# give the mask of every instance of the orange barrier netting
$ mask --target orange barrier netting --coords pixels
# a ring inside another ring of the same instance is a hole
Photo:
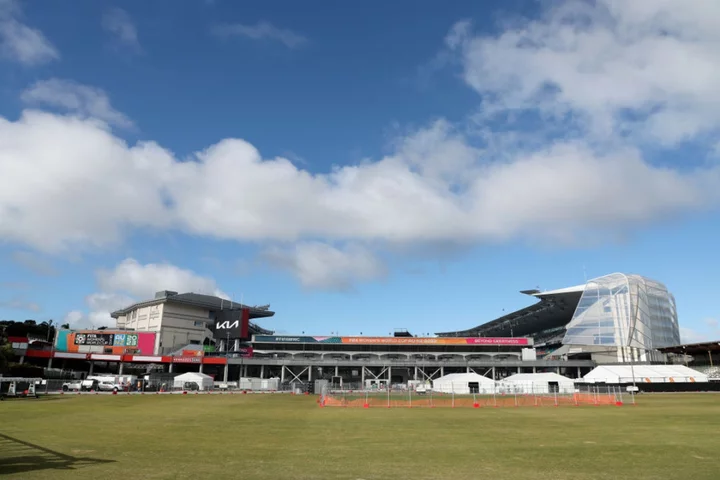
[[[320,396],[319,405],[326,407],[350,407],[361,408],[382,407],[387,408],[440,407],[463,408],[504,407],[520,407],[602,405],[623,405],[622,396],[615,393],[597,393],[593,392],[558,395],[549,394],[469,395],[440,394],[426,395],[378,394],[380,393],[365,394],[360,392],[351,394],[335,393]]]

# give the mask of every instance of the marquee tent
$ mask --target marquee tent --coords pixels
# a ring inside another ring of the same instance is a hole
[[[485,394],[493,393],[496,383],[490,378],[474,373],[458,373],[454,374],[449,374],[432,381],[432,389],[436,392],[462,394],[481,393],[479,394],[487,393]]]
[[[609,383],[613,384],[633,382],[633,372],[634,370],[635,383],[673,383],[677,382],[681,383],[708,382],[707,375],[682,365],[636,365],[631,367],[630,365],[607,365],[603,366],[598,366],[582,378],[586,383]]]
[[[188,372],[174,377],[173,384],[174,388],[184,388],[186,383],[193,383],[197,384],[200,390],[208,390],[213,388],[213,378],[210,376],[202,373],[194,372]]]
[[[512,375],[505,378],[501,383],[501,391],[508,393],[537,394],[546,393],[573,393],[575,389],[574,381],[571,379],[556,373],[546,372],[548,373],[525,373]]]

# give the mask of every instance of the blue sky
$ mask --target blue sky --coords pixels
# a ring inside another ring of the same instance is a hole
[[[350,6],[342,2],[242,4],[226,0],[174,2],[0,2],[0,318],[67,320],[77,326],[109,324],[108,311],[164,288],[213,292],[252,304],[271,304],[277,315],[263,325],[287,333],[385,334],[402,327],[418,334],[471,327],[531,302],[517,291],[528,288],[555,289],[617,271],[642,274],[666,283],[676,297],[685,340],[720,338],[713,275],[720,265],[716,247],[720,199],[720,109],[717,5],[700,0],[678,4],[557,1],[550,7],[535,1],[471,2],[388,2]]]

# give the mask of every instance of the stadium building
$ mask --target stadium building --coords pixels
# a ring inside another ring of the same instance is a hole
[[[674,297],[662,283],[640,276],[616,273],[590,280],[586,284],[549,291],[528,290],[520,292],[539,299],[535,304],[468,330],[438,333],[439,337],[469,336],[476,337],[492,336],[529,337],[534,339],[538,356],[544,358],[585,358],[601,363],[648,361],[662,361],[660,349],[680,344],[679,327]]]
[[[117,329],[141,332],[157,332],[154,354],[167,354],[187,345],[203,345],[216,344],[220,350],[240,350],[240,341],[249,339],[252,334],[272,334],[272,331],[266,330],[249,320],[272,317],[275,313],[269,310],[269,306],[250,307],[214,296],[191,293],[180,293],[171,291],[161,291],[156,293],[153,299],[136,303],[112,313],[111,317],[116,319]]]
[[[498,380],[513,374],[550,372],[578,379],[601,363],[655,362],[663,356],[658,350],[680,344],[674,298],[662,284],[637,275],[612,274],[592,280],[583,285],[543,292],[532,290],[521,292],[537,299],[535,304],[468,330],[438,333],[436,337],[419,337],[402,330],[389,337],[289,335],[279,335],[254,323],[259,320],[266,324],[274,314],[268,306],[253,307],[206,295],[160,291],[152,299],[133,304],[112,314],[117,322],[116,329],[99,331],[59,330],[52,350],[28,352],[28,357],[48,358],[49,367],[55,358],[61,361],[62,368],[99,364],[106,368],[129,369],[153,368],[171,372],[198,371],[213,375],[219,381],[235,381],[246,377],[276,378],[281,382],[309,383],[317,379],[328,379],[336,383],[367,385],[429,380],[453,373],[477,373]]]

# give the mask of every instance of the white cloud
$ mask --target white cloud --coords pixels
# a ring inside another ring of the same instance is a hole
[[[98,119],[108,124],[126,128],[132,127],[133,123],[129,118],[112,107],[108,95],[101,89],[77,83],[73,81],[54,78],[48,80],[38,81],[25,90],[21,96],[22,101],[30,105],[55,107],[82,117]]]
[[[154,297],[155,292],[163,290],[173,290],[181,293],[190,292],[214,295],[230,299],[227,295],[219,289],[213,279],[198,275],[191,271],[168,263],[157,263],[141,264],[135,259],[129,258],[124,260],[111,271],[104,270],[98,271],[98,285],[103,292],[122,292],[139,299],[148,299]]]
[[[240,36],[246,37],[255,40],[271,40],[278,41],[292,49],[301,47],[308,43],[307,38],[290,30],[279,28],[267,22],[259,22],[254,25],[238,24],[227,24],[215,26],[212,31],[215,35],[223,37]]]
[[[541,19],[525,21],[494,36],[472,36],[467,22],[457,24],[446,40],[448,47],[462,51],[465,81],[483,95],[484,108],[488,115],[516,110],[539,110],[544,115],[564,122],[571,118],[585,125],[592,133],[600,138],[610,135],[631,133],[646,141],[670,146],[703,134],[716,133],[720,127],[720,92],[716,87],[720,79],[720,5],[716,0],[645,0],[631,1],[599,0],[595,2],[570,1],[552,2]]]
[[[348,290],[355,281],[367,281],[376,279],[385,275],[387,271],[383,263],[367,248],[357,245],[348,245],[341,249],[321,242],[301,242],[288,249],[283,249],[275,247],[266,250],[263,255],[270,263],[278,267],[289,271],[295,275],[304,287],[315,289],[336,290]]]
[[[30,311],[36,313],[42,311],[42,307],[37,303],[25,300],[24,298],[17,296],[9,299],[4,300],[0,300],[0,307],[11,309],[18,310]]]
[[[104,30],[116,37],[119,42],[136,50],[141,50],[138,38],[137,29],[130,16],[125,10],[118,8],[111,8],[104,13],[102,17],[102,26]]]
[[[697,330],[685,327],[680,327],[680,334],[682,343],[699,343],[712,340],[708,335],[702,332],[697,331]]]
[[[89,312],[76,310],[69,313],[65,320],[73,327],[91,327],[96,328],[102,326],[115,327],[115,320],[110,316],[112,312],[128,306],[138,301],[152,299],[157,291],[172,290],[181,293],[193,292],[219,296],[226,299],[231,298],[218,288],[214,280],[168,263],[157,263],[141,264],[134,259],[127,258],[110,270],[98,270],[97,281],[99,291],[89,295],[84,299]]]
[[[0,240],[52,252],[116,244],[135,229],[179,230],[195,235],[229,240],[270,242],[269,256],[296,274],[305,285],[346,284],[350,276],[377,276],[381,263],[364,255],[389,246],[467,244],[515,239],[573,242],[616,237],[653,221],[720,206],[720,165],[700,162],[658,167],[645,152],[646,139],[659,137],[659,146],[672,146],[681,139],[702,139],[710,145],[720,145],[720,93],[713,87],[720,79],[720,49],[709,48],[720,41],[716,3],[667,1],[609,2],[559,2],[540,19],[513,25],[495,36],[473,38],[469,22],[460,23],[447,35],[446,44],[462,55],[465,81],[481,94],[480,131],[462,132],[442,119],[399,138],[388,156],[321,172],[308,171],[284,158],[264,159],[254,146],[240,139],[225,139],[188,158],[179,159],[153,141],[129,145],[109,131],[107,108],[90,108],[82,95],[70,95],[53,106],[81,103],[82,118],[27,111],[16,122],[0,118]],[[215,32],[281,39],[273,28],[238,26]],[[519,119],[529,112],[554,131],[529,131]],[[330,265],[342,265],[355,274],[338,279]],[[298,241],[297,248],[272,247]]]
[[[715,341],[720,340],[720,323],[717,318],[708,317],[702,320],[701,324],[695,324],[694,328],[682,327],[680,329],[681,339],[683,343],[697,343]]]
[[[2,0],[0,4],[0,56],[28,66],[43,64],[60,58],[60,54],[40,30],[30,27],[20,21],[21,12],[18,3],[12,0]]]
[[[53,266],[49,259],[43,258],[34,252],[24,251],[14,251],[10,257],[13,262],[41,276],[54,276],[58,274],[58,272]]]
[[[170,155],[153,144],[139,144],[130,148],[98,122],[29,111],[14,123],[0,117],[0,239],[20,243],[48,251],[56,250],[75,244],[90,246],[106,245],[120,239],[122,231],[131,226],[164,226],[163,186],[158,177],[174,161]]]
[[[193,234],[225,239],[293,241],[307,239],[390,242],[395,244],[492,241],[522,236],[526,238],[574,238],[591,228],[598,232],[615,232],[676,213],[718,206],[719,166],[689,171],[655,167],[645,162],[638,151],[629,147],[601,154],[581,142],[559,143],[531,153],[519,152],[507,161],[494,161],[466,143],[467,139],[441,120],[397,143],[396,153],[374,162],[334,168],[330,173],[310,173],[281,158],[265,160],[251,144],[237,139],[224,140],[184,162],[151,141],[130,147],[96,122],[27,110],[15,123],[0,118],[0,239],[52,252],[70,248],[106,246],[120,241],[131,228],[180,229]]]

